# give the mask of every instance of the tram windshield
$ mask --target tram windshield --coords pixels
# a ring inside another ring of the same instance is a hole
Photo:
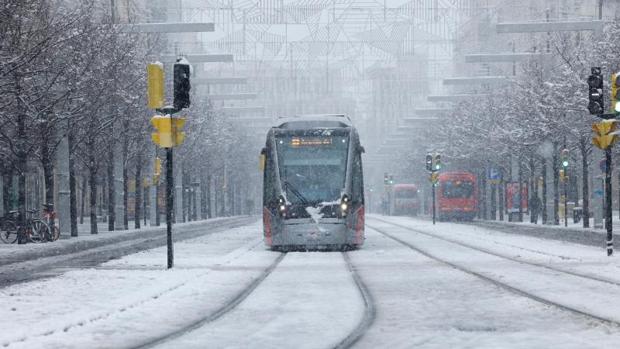
[[[279,169],[283,189],[286,193],[288,201],[294,204],[315,205],[322,202],[332,202],[338,200],[345,183],[346,168],[348,151],[348,136],[309,136],[281,135],[276,137]]]

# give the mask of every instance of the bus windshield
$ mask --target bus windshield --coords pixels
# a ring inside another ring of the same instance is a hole
[[[473,183],[468,181],[454,180],[449,180],[442,183],[442,196],[446,198],[470,198],[473,193]]]
[[[279,170],[283,189],[286,193],[288,201],[294,204],[315,205],[322,202],[332,202],[338,200],[344,187],[348,150],[348,137],[327,135],[308,136],[280,135],[276,137]]]
[[[417,189],[413,188],[400,188],[396,190],[395,191],[395,198],[400,199],[413,199],[417,198]]]

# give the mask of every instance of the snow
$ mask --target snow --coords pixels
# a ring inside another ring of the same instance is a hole
[[[510,291],[431,259],[371,229],[376,227],[441,258],[538,296],[619,321],[620,305],[613,301],[620,293],[620,287],[501,258],[407,230],[384,221],[392,222],[523,260],[588,274],[620,282],[618,259],[606,257],[603,248],[506,233],[470,225],[440,222],[436,225],[420,219],[368,215],[367,241],[361,250],[349,252],[352,262],[375,301],[376,319],[355,347],[362,348],[614,348],[620,339],[620,328],[549,306]],[[164,270],[165,248],[159,248],[138,253],[91,268],[68,269],[60,276],[6,287],[0,290],[0,315],[7,320],[0,335],[0,345],[10,348],[111,348],[136,346],[180,329],[214,312],[251,282],[281,254],[263,248],[261,225],[257,223],[175,243],[175,269]],[[159,346],[163,348],[331,348],[354,330],[363,317],[364,303],[340,252],[300,252],[287,254],[279,265],[243,302],[220,318]]]
[[[347,270],[343,257],[338,253],[289,253],[273,274],[245,301],[236,309],[214,324],[197,330],[175,341],[159,346],[163,348],[199,348],[208,343],[210,347],[221,348],[329,348],[335,345],[354,329],[362,317],[363,302]]]
[[[229,297],[247,284],[272,262],[277,255],[262,249],[262,243],[258,237],[259,226],[255,224],[175,244],[175,269],[164,270],[165,248],[154,249],[109,262],[97,267],[69,271],[58,277],[11,286],[0,290],[0,314],[6,319],[11,319],[0,336],[0,345],[16,348],[106,348],[140,344],[158,334],[168,332],[214,310]]]
[[[365,249],[351,255],[362,276],[369,286],[378,307],[377,318],[371,328],[358,344],[359,348],[519,348],[613,348],[612,342],[620,339],[617,329],[594,325],[586,320],[513,294],[425,257],[368,228]],[[371,225],[380,225],[375,221],[369,219]]]
[[[310,215],[311,219],[317,224],[319,224],[319,221],[323,218],[323,214],[321,213],[320,212],[322,207],[320,206],[317,207],[309,206],[305,208],[306,212]]]
[[[165,224],[158,227],[146,227],[139,229],[133,229],[114,231],[109,231],[100,229],[98,234],[90,234],[80,229],[78,237],[69,237],[65,235],[61,235],[61,239],[51,243],[33,244],[0,244],[0,265],[6,266],[12,262],[21,262],[26,259],[34,259],[34,256],[51,256],[66,250],[82,250],[88,247],[97,246],[108,243],[125,240],[128,237],[132,238],[137,235],[153,234],[154,235],[165,231]],[[175,223],[173,227],[173,233],[179,229],[201,226],[207,222],[211,223],[220,222],[228,218],[219,218],[181,223]]]

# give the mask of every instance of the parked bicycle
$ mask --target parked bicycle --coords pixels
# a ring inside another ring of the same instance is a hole
[[[55,224],[56,220],[56,215],[53,204],[43,204],[44,210],[44,217],[49,228],[50,233],[46,237],[47,241],[54,241],[58,240],[60,236],[60,232],[59,227]]]
[[[18,211],[10,211],[8,216],[2,218],[2,228],[0,234],[0,239],[6,243],[14,243],[20,239],[26,242],[39,243],[48,241],[48,237],[51,236],[51,231],[48,225],[41,218],[33,218],[33,215],[39,211],[37,210],[27,210],[28,217],[26,217],[25,223],[22,227],[19,223],[20,219]]]
[[[18,227],[16,221],[10,216],[0,218],[0,240],[5,243],[13,243],[17,241]]]

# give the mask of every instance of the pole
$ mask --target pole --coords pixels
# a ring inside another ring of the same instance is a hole
[[[166,213],[167,235],[167,268],[169,269],[173,267],[173,255],[172,232],[172,216],[174,201],[173,188],[174,190],[173,175],[173,148],[166,148]]]
[[[564,187],[564,224],[566,228],[567,226],[567,216],[568,212],[567,207],[567,186],[566,169],[565,171],[565,176],[563,185]]]
[[[433,225],[435,225],[436,221],[436,206],[435,202],[436,198],[435,189],[435,183],[431,183],[432,187],[432,213]]]
[[[612,167],[612,158],[611,147],[608,147],[605,151],[605,166],[606,164],[605,173],[605,223],[607,235],[606,241],[607,249],[607,255],[609,256],[613,255],[613,244],[612,221],[612,189],[611,185]]]

